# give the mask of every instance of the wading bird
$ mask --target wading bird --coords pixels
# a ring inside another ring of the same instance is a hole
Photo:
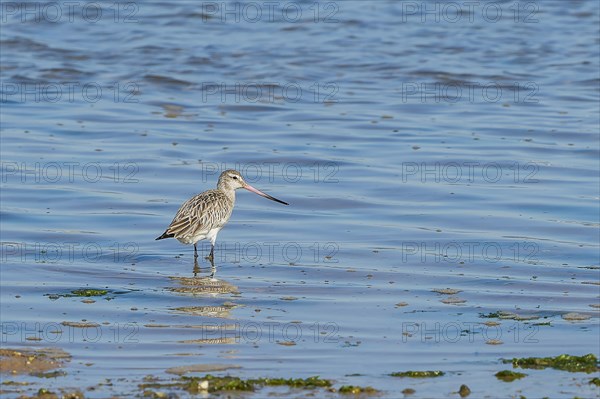
[[[286,205],[289,204],[260,191],[246,183],[240,173],[235,170],[226,170],[220,175],[216,189],[208,190],[193,197],[181,205],[174,218],[163,234],[155,239],[174,238],[184,244],[194,244],[194,257],[198,257],[196,242],[205,239],[209,239],[212,247],[208,259],[212,262],[214,258],[214,249],[217,236],[219,232],[229,220],[235,204],[235,190],[243,188],[276,202]]]

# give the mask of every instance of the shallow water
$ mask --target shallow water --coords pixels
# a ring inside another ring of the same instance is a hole
[[[35,382],[29,389],[77,387],[90,397],[138,394],[137,384],[148,374],[169,381],[168,368],[198,364],[236,365],[242,368],[219,372],[246,377],[304,377],[319,375],[341,384],[372,385],[392,399],[407,387],[417,390],[412,397],[443,397],[467,383],[474,397],[514,396],[541,397],[600,396],[588,380],[595,375],[554,370],[524,370],[530,376],[508,384],[493,375],[512,366],[501,364],[505,357],[599,354],[599,271],[598,2],[486,2],[455,15],[451,3],[437,3],[433,13],[424,13],[425,2],[280,2],[271,17],[263,2],[258,20],[252,9],[229,2],[121,3],[104,8],[100,18],[64,7],[57,21],[43,3],[30,3],[33,14],[2,8],[2,199],[2,347],[59,347],[73,355],[62,377],[1,376],[5,379]],[[251,184],[291,204],[288,208],[240,191],[232,219],[218,238],[216,282],[208,279],[211,269],[203,258],[195,270],[192,249],[172,240],[156,241],[184,199],[214,186],[220,170],[238,168]],[[446,376],[420,380],[390,377],[389,373],[408,370],[443,370]],[[81,288],[107,289],[107,295],[87,298],[59,296]],[[483,318],[497,311],[516,313],[517,319]],[[60,323],[83,321],[98,323],[85,329]],[[461,291],[450,295],[433,291],[444,287]],[[569,320],[568,312],[590,317],[579,321]]]

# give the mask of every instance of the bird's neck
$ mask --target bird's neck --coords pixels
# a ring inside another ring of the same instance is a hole
[[[221,191],[233,202],[235,202],[235,189],[226,184],[218,184],[217,189]]]

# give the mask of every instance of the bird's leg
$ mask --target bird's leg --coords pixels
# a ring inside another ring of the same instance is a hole
[[[194,277],[198,277],[197,276],[201,271],[200,267],[199,266],[197,258],[195,256],[194,261],[193,273]]]
[[[211,280],[216,281],[215,275],[216,273],[217,268],[216,267],[214,264],[215,263],[211,261],[211,272],[210,276],[209,276]]]
[[[197,249],[197,245],[198,244],[194,243],[194,258],[197,258],[198,256]]]
[[[211,263],[214,262],[214,244],[213,246],[212,244],[210,253],[207,258],[207,259],[211,261]]]
[[[214,262],[214,250],[216,239],[216,234],[210,238],[211,244],[211,249],[210,253],[207,257],[206,259],[210,260],[211,264]]]
[[[211,268],[211,273],[209,277],[212,281],[218,281],[215,279],[216,267],[214,263],[214,245],[212,249],[211,248],[211,253],[205,258],[210,262]]]

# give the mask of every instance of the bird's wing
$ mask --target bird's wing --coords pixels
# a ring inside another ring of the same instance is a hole
[[[184,203],[180,208],[166,231],[166,232],[175,236],[175,238],[195,235],[197,231],[208,231],[225,223],[230,215],[232,208],[231,200],[221,192],[216,190],[210,190],[193,197]]]

